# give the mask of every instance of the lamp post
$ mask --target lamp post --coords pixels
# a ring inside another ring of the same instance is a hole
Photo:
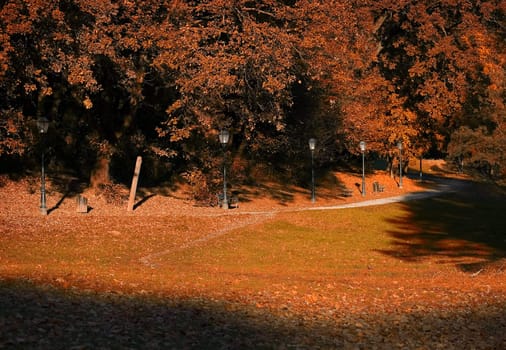
[[[309,147],[311,154],[311,169],[312,185],[311,200],[313,204],[315,201],[315,189],[314,170],[314,152],[316,144],[316,139],[314,138],[310,138],[309,141]]]
[[[221,130],[219,136],[219,140],[223,150],[223,197],[222,208],[224,209],[228,209],[227,187],[226,184],[226,156],[225,149],[229,141],[230,133],[226,130]]]
[[[403,187],[402,182],[402,147],[403,149],[402,141],[399,141],[397,144],[397,146],[399,150],[399,188],[401,188]]]
[[[365,141],[361,141],[359,144],[362,155],[362,196],[365,196],[366,194],[365,172],[365,157],[366,143]]]
[[[41,160],[41,196],[40,211],[42,215],[47,215],[46,197],[45,188],[45,172],[44,163],[45,163],[44,159],[45,145],[43,145]],[[49,124],[48,119],[44,117],[40,117],[37,121],[37,127],[40,134],[44,137],[48,130]]]

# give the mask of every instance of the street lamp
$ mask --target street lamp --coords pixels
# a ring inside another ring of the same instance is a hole
[[[309,141],[309,147],[311,154],[311,166],[312,186],[312,191],[311,200],[313,204],[315,201],[315,189],[314,170],[314,152],[316,144],[316,139],[314,138],[310,138]]]
[[[222,208],[224,209],[228,209],[227,187],[226,184],[226,161],[225,157],[226,157],[225,149],[229,141],[230,133],[226,130],[221,130],[219,134],[219,140],[223,150],[223,197]]]
[[[366,194],[365,171],[365,155],[364,155],[366,148],[366,143],[365,141],[361,141],[359,144],[362,155],[362,196],[365,196]]]
[[[41,200],[40,211],[42,215],[47,215],[46,197],[45,188],[45,173],[44,162],[45,164],[44,158],[45,146],[43,145],[41,160]],[[37,121],[37,127],[39,132],[42,136],[47,133],[49,127],[49,123],[48,119],[44,117],[40,117]]]
[[[397,144],[397,146],[399,150],[399,188],[401,188],[403,187],[402,182],[402,147],[403,149],[402,141],[399,141]]]

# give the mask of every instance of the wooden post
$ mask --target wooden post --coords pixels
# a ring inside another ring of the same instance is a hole
[[[134,204],[135,200],[138,181],[142,161],[142,157],[138,156],[136,162],[133,178],[131,186],[130,194],[128,204],[127,211],[133,211]]]

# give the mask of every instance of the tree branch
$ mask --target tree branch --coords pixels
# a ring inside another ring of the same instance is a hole
[[[246,7],[242,10],[256,12],[260,14],[263,14],[269,16],[273,18],[276,18],[274,14],[273,13],[258,9],[254,8]]]

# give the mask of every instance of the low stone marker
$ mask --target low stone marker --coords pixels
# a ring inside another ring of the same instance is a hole
[[[78,195],[76,199],[77,201],[77,212],[80,213],[87,213],[88,211],[88,202],[87,198],[81,195]]]

